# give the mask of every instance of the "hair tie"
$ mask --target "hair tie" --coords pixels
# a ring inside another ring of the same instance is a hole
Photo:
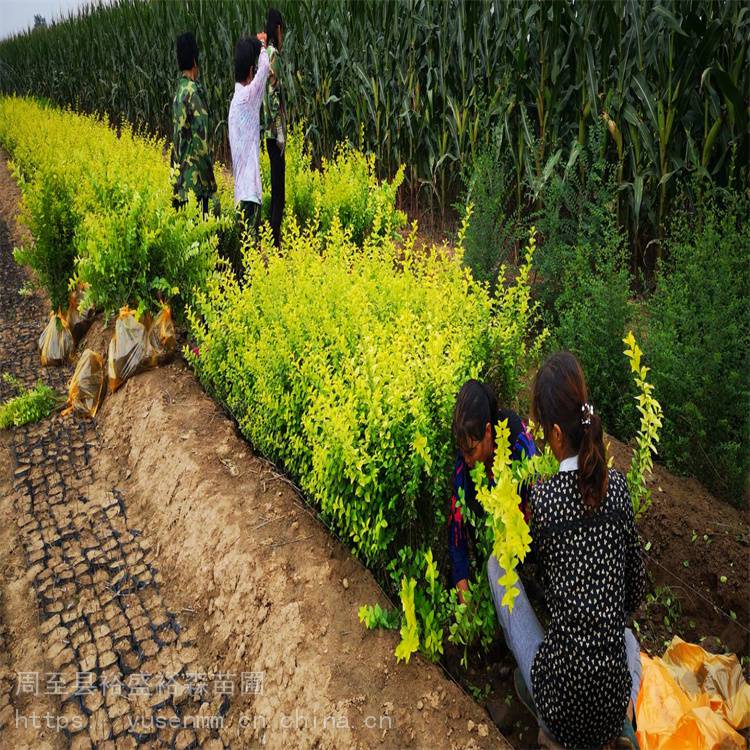
[[[591,419],[594,414],[594,407],[589,403],[587,402],[582,405],[581,409],[582,415],[581,420],[581,424],[585,427],[591,425]]]

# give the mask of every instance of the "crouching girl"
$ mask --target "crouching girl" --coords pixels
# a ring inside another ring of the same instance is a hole
[[[451,579],[461,603],[471,575],[470,549],[475,543],[470,525],[465,524],[461,508],[461,503],[479,519],[484,517],[484,511],[476,497],[476,490],[470,472],[478,462],[484,464],[489,483],[493,484],[492,467],[496,450],[505,450],[512,460],[521,460],[537,453],[533,438],[519,415],[508,409],[500,409],[494,391],[485,383],[473,379],[466,382],[459,391],[454,409],[453,424],[453,435],[458,447],[453,476],[453,491],[449,513],[449,540],[448,547],[451,563]],[[507,420],[510,437],[508,446],[497,446],[495,440],[497,425]],[[528,489],[525,485],[521,490],[521,509],[528,521]],[[482,559],[480,570],[485,565]]]
[[[567,747],[594,748],[616,740],[619,747],[637,747],[632,721],[641,674],[639,645],[625,624],[644,598],[644,571],[627,484],[621,473],[607,468],[601,422],[590,403],[581,367],[573,355],[565,352],[552,355],[537,373],[533,396],[533,416],[560,465],[558,474],[531,489],[531,535],[551,620],[545,635],[521,585],[512,613],[501,604],[505,590],[497,580],[505,574],[493,556],[487,567],[496,610],[508,644],[518,663],[516,686],[540,722],[540,742],[556,741]]]

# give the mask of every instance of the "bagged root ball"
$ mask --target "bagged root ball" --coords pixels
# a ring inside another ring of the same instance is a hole
[[[58,313],[52,313],[49,322],[40,336],[38,343],[42,366],[54,366],[61,365],[69,361],[75,348],[74,340],[65,315],[58,309]]]
[[[154,364],[166,364],[172,357],[176,349],[176,338],[175,331],[170,309],[168,305],[163,305],[161,310],[151,324],[149,330],[148,340],[149,346],[149,360]]]
[[[126,306],[121,309],[115,325],[115,333],[109,344],[108,357],[108,383],[110,392],[114,392],[118,388],[130,377],[149,366],[148,359],[148,331],[142,323],[136,320],[134,312]]]
[[[70,383],[67,404],[61,415],[66,416],[73,413],[86,417],[94,417],[101,403],[104,393],[105,378],[103,361],[101,356],[90,349],[85,349],[79,360]]]
[[[72,292],[70,296],[67,317],[68,326],[76,343],[81,341],[90,327],[95,317],[95,311],[93,307],[81,312],[79,308],[78,297],[77,292]]]
[[[153,320],[147,315],[142,323],[136,320],[134,312],[127,307],[122,308],[115,326],[115,334],[109,345],[108,370],[109,391],[114,392],[128,378],[140,372],[168,362],[176,350],[176,337],[170,308],[166,304]]]

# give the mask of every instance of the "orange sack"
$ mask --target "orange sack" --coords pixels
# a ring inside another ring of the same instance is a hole
[[[148,338],[148,357],[157,364],[161,365],[167,363],[173,357],[176,347],[176,335],[169,305],[163,305],[156,317],[150,324]]]
[[[715,655],[707,652],[699,646],[687,643],[675,636],[662,658],[652,658],[642,653],[642,681],[637,703],[638,738],[641,750],[746,750],[746,741],[736,730],[750,725],[750,688],[744,679],[738,659],[735,655]]]

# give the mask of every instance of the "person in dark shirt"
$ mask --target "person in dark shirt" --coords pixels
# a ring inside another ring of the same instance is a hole
[[[463,592],[467,590],[471,567],[469,549],[473,543],[471,528],[464,521],[461,509],[461,499],[475,517],[484,517],[484,511],[476,497],[476,491],[470,472],[477,462],[484,463],[488,480],[492,485],[492,465],[496,449],[495,438],[496,426],[506,419],[511,437],[506,449],[513,461],[534,455],[537,451],[532,437],[525,424],[514,411],[498,408],[496,396],[490,386],[472,378],[463,385],[457,397],[453,419],[453,433],[458,449],[453,475],[453,491],[449,514],[449,550],[452,585],[457,589],[459,600],[463,603]],[[528,521],[528,488],[522,488],[521,509]]]
[[[284,64],[282,49],[285,26],[281,13],[277,9],[269,8],[267,17],[266,34],[270,71],[267,82],[265,105],[265,124],[264,131],[270,163],[271,181],[270,222],[275,246],[280,247],[281,239],[281,227],[285,203],[285,149],[287,129],[283,70]]]
[[[618,739],[618,747],[638,747],[632,723],[640,682],[641,667],[638,642],[627,624],[645,594],[645,574],[627,482],[620,473],[607,467],[601,422],[590,403],[583,372],[574,355],[563,352],[552,355],[536,374],[533,397],[533,416],[560,465],[558,474],[532,488],[530,495],[532,550],[536,559],[551,620],[545,634],[520,582],[512,613],[501,603],[506,590],[498,580],[505,574],[493,555],[488,564],[488,575],[496,610],[508,644],[518,663],[516,682],[520,696],[527,690],[528,704],[539,718],[542,745],[551,738],[567,747],[594,748]]]

